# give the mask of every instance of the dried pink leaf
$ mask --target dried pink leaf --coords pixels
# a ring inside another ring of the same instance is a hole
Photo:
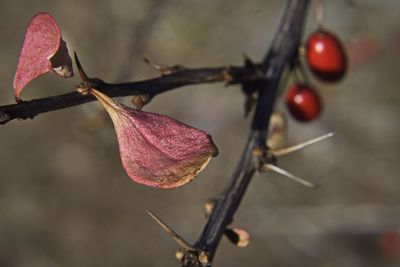
[[[28,83],[36,78],[49,72],[54,71],[59,75],[66,78],[73,77],[72,61],[68,53],[67,47],[65,42],[62,38],[60,29],[53,17],[47,13],[39,13],[32,18],[27,29],[16,72],[14,78],[14,94],[17,101],[20,100],[20,95],[22,90]]]
[[[209,134],[184,124],[166,116],[133,109],[119,103],[114,102],[111,98],[94,89],[89,90],[107,110],[114,124],[116,130],[122,162],[127,173],[135,182],[149,186],[161,188],[175,188],[183,185],[194,179],[199,172],[206,166],[212,157],[217,155],[218,151]]]

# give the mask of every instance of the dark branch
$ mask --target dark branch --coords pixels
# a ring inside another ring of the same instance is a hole
[[[222,67],[210,68],[188,69],[182,67],[178,70],[174,71],[173,67],[171,67],[172,73],[157,78],[141,81],[128,83],[114,84],[106,83],[99,79],[94,79],[92,86],[111,97],[116,97],[138,95],[147,95],[151,98],[159,94],[182,86],[225,81],[227,83],[232,84],[264,79],[260,74],[260,66],[233,67]],[[4,124],[13,119],[23,119],[32,118],[39,114],[57,110],[82,104],[96,100],[92,95],[82,95],[77,92],[70,93],[22,102],[12,105],[0,106],[0,124]]]
[[[272,44],[263,62],[262,67],[267,79],[261,83],[261,87],[254,89],[259,92],[258,97],[256,111],[253,119],[251,131],[244,151],[235,171],[225,189],[216,202],[215,206],[201,235],[195,245],[197,249],[206,253],[209,260],[208,265],[210,266],[219,243],[227,226],[233,221],[233,217],[257,168],[257,159],[253,155],[254,148],[258,147],[265,148],[265,144],[270,117],[274,106],[278,85],[284,69],[297,54],[298,46],[299,46],[309,0],[289,0],[281,23],[275,36]],[[189,258],[193,252],[188,251],[187,258]],[[183,260],[183,266],[187,266]]]

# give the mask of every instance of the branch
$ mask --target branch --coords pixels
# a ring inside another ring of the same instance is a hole
[[[257,105],[252,124],[252,128],[244,151],[235,171],[225,189],[218,199],[203,231],[195,245],[197,251],[187,251],[184,256],[182,262],[182,266],[200,266],[204,265],[204,256],[202,261],[194,260],[199,258],[199,251],[207,256],[206,266],[210,266],[220,241],[227,226],[233,221],[233,217],[244,195],[253,175],[257,169],[257,164],[256,159],[253,154],[255,148],[265,148],[269,120],[274,106],[278,85],[284,69],[297,54],[298,47],[300,43],[309,0],[289,0],[280,25],[276,34],[273,42],[262,64],[262,68],[267,78],[262,84],[259,90]]]
[[[223,67],[207,68],[189,69],[177,66],[163,69],[169,71],[169,73],[157,78],[142,81],[116,84],[107,83],[99,79],[94,79],[91,86],[111,97],[115,97],[139,95],[145,95],[151,98],[162,93],[182,86],[223,81],[229,84],[233,84],[265,79],[261,74],[260,65],[236,67]],[[90,95],[82,95],[76,91],[70,93],[22,102],[10,105],[0,106],[0,124],[4,124],[14,119],[23,119],[32,118],[39,114],[66,108],[86,103],[96,99]]]
[[[275,102],[279,83],[284,69],[297,54],[298,47],[300,43],[309,0],[288,0],[282,20],[269,50],[261,64],[246,64],[242,67],[225,67],[190,69],[177,66],[162,70],[162,77],[137,82],[114,84],[107,83],[99,79],[91,79],[91,86],[111,97],[116,97],[134,95],[145,95],[150,98],[167,91],[184,86],[205,83],[219,82],[223,81],[229,84],[241,84],[249,90],[258,94],[256,109],[253,119],[250,133],[243,153],[230,180],[222,193],[215,203],[213,210],[200,236],[192,249],[186,250],[182,258],[182,266],[190,267],[199,266],[210,266],[222,237],[227,227],[233,220],[234,215],[239,206],[249,184],[260,163],[255,151],[259,149],[269,152],[266,146],[267,130]],[[39,114],[86,103],[96,99],[90,95],[82,95],[76,92],[38,99],[0,107],[0,125],[17,118],[22,119],[32,118]]]

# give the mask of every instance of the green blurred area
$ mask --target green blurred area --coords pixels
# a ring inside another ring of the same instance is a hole
[[[14,121],[0,127],[0,266],[178,266],[174,256],[177,246],[145,213],[145,208],[153,211],[190,242],[195,242],[204,225],[203,204],[209,197],[215,197],[222,191],[240,156],[249,131],[250,120],[243,119],[243,97],[238,86],[225,87],[222,83],[181,88],[156,97],[144,110],[165,114],[211,133],[220,153],[195,181],[179,189],[162,191],[136,184],[129,179],[121,166],[115,133],[111,122],[98,102],[41,115],[32,120]],[[331,86],[314,80],[325,102],[324,114],[315,122],[304,125],[289,118],[288,144],[294,144],[332,131],[336,132],[335,138],[281,159],[280,166],[297,175],[323,185],[319,191],[310,190],[274,174],[256,175],[235,217],[234,226],[246,229],[253,238],[249,247],[240,250],[223,239],[215,259],[214,266],[400,266],[400,250],[394,258],[387,255],[387,234],[400,231],[399,131],[400,91],[400,50],[399,1],[357,1],[357,7],[351,7],[344,1],[325,1],[325,27],[340,36],[349,53],[350,68],[345,80]],[[70,51],[77,51],[89,75],[99,77],[109,82],[137,81],[160,75],[142,62],[143,55],[163,65],[179,64],[190,67],[242,65],[244,52],[256,61],[263,57],[273,37],[286,1],[194,1],[127,1],[48,1],[42,1],[1,1],[0,9],[0,105],[13,103],[12,82],[26,26],[33,15],[41,11],[51,12],[61,27]],[[21,96],[24,100],[71,92],[80,81],[77,77],[68,80],[48,74],[30,83]],[[310,8],[305,37],[315,29],[314,2]],[[279,99],[277,109],[285,111],[283,103]],[[130,103],[130,98],[119,100]]]

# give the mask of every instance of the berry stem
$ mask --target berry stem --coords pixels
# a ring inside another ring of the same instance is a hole
[[[324,16],[324,12],[323,5],[321,1],[322,0],[316,0],[316,21],[318,29],[321,29],[323,24]]]

